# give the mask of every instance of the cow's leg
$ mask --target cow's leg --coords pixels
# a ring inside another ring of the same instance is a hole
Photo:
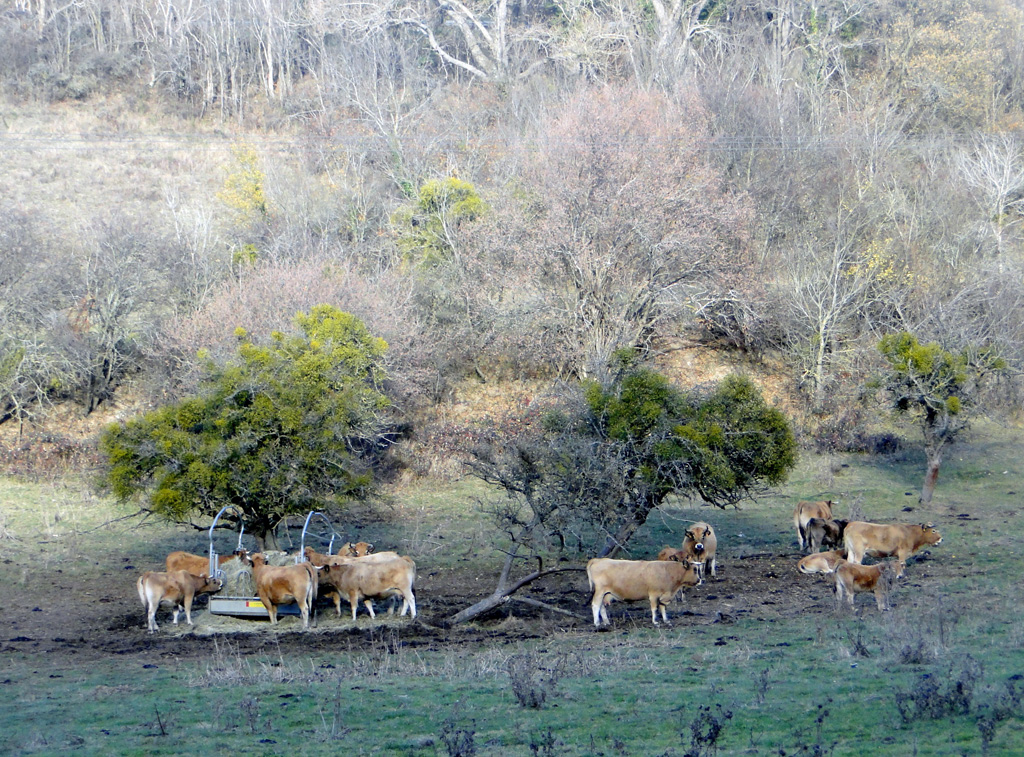
[[[262,603],[267,610],[272,625],[277,625],[277,608],[270,599],[270,595],[262,592],[259,596]]]
[[[192,626],[193,624],[191,618],[191,609],[194,598],[194,592],[186,592],[183,604],[186,621],[188,625]]]
[[[594,623],[595,627],[600,627],[601,623],[601,615],[603,608],[603,597],[600,596],[596,590],[591,602]]]
[[[657,614],[657,610],[660,604],[659,598],[655,596],[651,596],[650,601],[652,620],[653,625],[658,626]]]
[[[354,622],[357,614],[358,604],[358,592],[351,592],[349,595],[349,600],[351,611],[351,617]]]
[[[666,625],[670,625],[667,616],[667,603],[659,598],[659,606],[663,621]]]
[[[417,612],[414,593],[410,587],[408,592],[403,594],[403,609],[401,614],[404,616],[407,608],[410,612],[410,618],[415,619]]]
[[[181,609],[181,603],[175,603],[173,609],[173,624],[176,625],[178,624],[178,619],[179,613]]]
[[[712,556],[711,561],[711,576],[717,578],[717,567],[716,558]]]
[[[152,602],[152,598],[148,598],[147,605],[147,626],[150,633],[152,633],[158,630],[158,626],[155,620],[155,618],[157,607],[157,603]]]
[[[371,617],[371,619],[375,619],[375,613],[372,600],[369,597],[364,600],[364,605],[367,609]]]

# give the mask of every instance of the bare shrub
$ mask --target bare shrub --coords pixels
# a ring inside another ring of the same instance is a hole
[[[982,676],[982,669],[980,664],[969,656],[963,660],[958,669],[952,662],[944,673],[932,672],[923,674],[919,680],[912,688],[895,692],[895,703],[903,724],[909,724],[917,720],[928,719],[939,719],[944,717],[968,714],[971,710],[974,700],[976,686]]]
[[[320,741],[325,742],[339,740],[349,733],[351,729],[343,726],[344,714],[342,706],[342,695],[341,680],[336,683],[335,691],[330,701],[331,711],[331,720],[329,724],[322,707],[318,707],[321,720],[321,728],[317,729],[317,736]]]
[[[474,721],[470,721],[468,726],[460,727],[458,723],[461,712],[461,702],[456,702],[449,717],[442,722],[439,733],[439,737],[445,747],[449,757],[472,757],[477,753],[475,741]]]
[[[995,737],[997,729],[1000,723],[1011,718],[1022,718],[1022,695],[1024,691],[1020,688],[1019,683],[1024,676],[1016,674],[1005,681],[1003,691],[994,693],[992,701],[980,708],[976,723],[981,741],[983,755],[988,755],[991,744]]]
[[[17,440],[7,444],[0,443],[0,470],[12,475],[25,476],[36,481],[60,479],[71,472],[89,469],[99,462],[99,454],[96,444],[92,441],[76,439],[63,434],[46,432],[23,433]]]
[[[823,733],[825,720],[832,714],[829,707],[834,701],[830,698],[823,704],[818,704],[812,732],[799,731],[796,735],[797,743],[788,749],[780,749],[778,754],[796,757],[824,757],[832,754],[838,744],[838,740],[833,741],[829,744],[824,743]]]
[[[922,665],[936,661],[948,647],[949,637],[962,618],[964,611],[960,605],[948,605],[939,597],[934,604],[924,609],[915,609],[912,615],[894,613],[886,617],[886,626],[882,644],[882,653],[892,657],[901,664]]]
[[[532,754],[542,757],[553,757],[558,754],[557,747],[561,746],[563,742],[556,738],[549,727],[544,733],[531,737],[529,745]]]
[[[847,637],[850,644],[849,654],[854,657],[867,658],[871,658],[871,651],[864,642],[863,637],[863,624],[857,624],[854,628],[847,627]]]
[[[545,667],[543,659],[534,652],[511,656],[507,662],[507,670],[514,695],[521,707],[529,709],[542,709],[551,694],[555,693],[557,684],[564,674],[566,659],[564,655],[557,657],[551,665]]]
[[[711,705],[700,705],[697,714],[690,723],[688,732],[684,731],[680,735],[685,744],[688,735],[690,744],[689,749],[684,753],[684,757],[709,757],[718,753],[718,741],[727,722],[734,716],[730,710],[724,710],[721,704],[715,704],[713,709]]]
[[[813,449],[820,454],[847,452],[862,452],[878,455],[894,454],[902,448],[902,442],[899,436],[890,432],[871,433],[865,429],[868,420],[866,408],[855,405],[846,405],[832,414],[822,417],[819,423],[808,431],[813,441]]]
[[[863,496],[859,496],[847,505],[845,519],[852,521],[863,521],[866,517],[863,507]]]

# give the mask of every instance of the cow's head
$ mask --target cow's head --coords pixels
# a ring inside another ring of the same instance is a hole
[[[202,585],[199,590],[200,592],[209,593],[213,593],[219,591],[223,588],[223,581],[219,578],[211,578],[206,574],[204,573],[199,576]]]
[[[234,551],[233,555],[238,558],[243,566],[252,566],[252,562],[246,549],[239,549]]]
[[[677,555],[681,554],[675,547],[667,546],[660,550],[657,556],[657,561],[666,561],[677,560]]]
[[[352,545],[353,555],[359,557],[371,554],[374,550],[374,544],[362,541]]]
[[[921,524],[922,536],[924,543],[930,545],[937,545],[941,543],[942,537],[940,533],[936,530],[932,524]]]
[[[696,555],[704,552],[705,548],[703,541],[711,530],[706,528],[704,529],[689,529],[684,532],[684,543],[688,541],[692,543],[692,549]]]

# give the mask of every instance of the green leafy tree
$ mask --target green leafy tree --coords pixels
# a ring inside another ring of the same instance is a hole
[[[714,387],[685,392],[651,369],[627,365],[608,386],[592,381],[570,388],[546,411],[524,420],[524,430],[510,435],[495,434],[474,450],[470,467],[474,475],[505,490],[508,502],[494,511],[501,530],[512,540],[497,588],[491,596],[454,616],[460,622],[493,608],[525,584],[551,572],[541,568],[516,582],[510,579],[513,560],[530,553],[538,558],[552,539],[596,556],[610,556],[623,549],[648,516],[671,495],[697,498],[724,508],[765,487],[783,482],[796,461],[797,446],[789,423],[780,411],[769,406],[749,379],[733,375]]]
[[[441,180],[431,180],[421,186],[416,202],[397,211],[392,218],[392,224],[398,236],[398,246],[405,260],[415,265],[435,266],[450,260],[456,248],[455,234],[460,224],[476,219],[486,212],[487,207],[471,183],[452,177]]]
[[[993,350],[968,348],[954,354],[933,341],[922,345],[912,334],[902,332],[883,337],[878,347],[888,366],[888,371],[872,383],[871,387],[881,389],[894,411],[917,420],[922,433],[927,460],[927,466],[920,498],[922,505],[931,502],[945,450],[968,428],[971,420],[979,410],[983,390],[988,379],[1006,369],[1006,363]]]
[[[237,363],[226,367],[207,366],[209,375],[198,395],[104,430],[100,446],[107,459],[103,480],[120,499],[143,498],[144,508],[169,520],[184,522],[196,514],[212,517],[225,505],[235,505],[243,513],[246,529],[255,536],[261,548],[276,546],[275,528],[285,516],[328,507],[347,498],[365,496],[373,483],[373,470],[390,441],[389,402],[383,390],[385,341],[372,336],[357,318],[324,304],[296,317],[300,335],[274,334],[269,345],[255,345],[241,329]]]

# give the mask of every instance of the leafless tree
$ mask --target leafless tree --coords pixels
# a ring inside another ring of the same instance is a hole
[[[516,186],[519,207],[489,229],[489,237],[479,240],[483,253],[513,286],[503,286],[501,307],[520,329],[558,348],[555,357],[567,375],[603,375],[617,349],[649,347],[657,329],[677,314],[680,300],[668,295],[683,283],[726,274],[746,265],[744,241],[747,219],[743,197],[728,192],[699,150],[704,133],[699,101],[677,104],[656,94],[630,93],[612,88],[580,94],[560,108],[525,147],[521,185]]]
[[[970,151],[960,150],[955,155],[955,162],[963,178],[972,189],[982,217],[979,222],[991,239],[991,255],[995,260],[999,273],[1003,273],[1008,255],[1012,252],[1020,254],[1024,240],[1020,233],[1024,219],[1024,149],[1012,134],[1003,133],[987,137],[976,138]]]
[[[546,62],[546,40],[551,33],[533,22],[529,3],[519,5],[503,0],[389,0],[378,4],[365,4],[366,11],[361,17],[352,19],[353,24],[370,32],[387,28],[404,27],[420,35],[430,49],[444,65],[483,81],[506,82],[527,77]]]

